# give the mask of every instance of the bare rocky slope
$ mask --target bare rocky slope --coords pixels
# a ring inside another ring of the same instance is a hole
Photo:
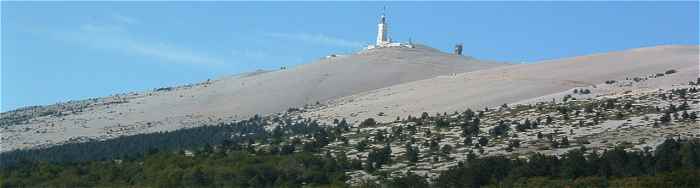
[[[600,95],[621,90],[656,89],[684,83],[694,80],[699,77],[699,46],[685,46],[673,45],[642,48],[546,61],[533,64],[524,64],[487,69],[448,76],[443,76],[387,87],[333,100],[326,107],[303,114],[307,117],[329,120],[344,118],[356,122],[369,118],[374,118],[384,122],[393,120],[398,116],[404,117],[408,115],[417,116],[424,112],[428,113],[462,111],[467,108],[478,109],[497,106],[507,103],[545,101],[563,97],[562,93],[570,93],[575,88],[589,89],[593,91],[591,95]],[[634,80],[635,78],[646,80],[631,87],[623,87],[619,84],[603,84],[609,80]],[[660,76],[658,75],[673,69],[677,73]]]
[[[621,148],[627,151],[653,151],[668,138],[681,139],[696,139],[700,137],[700,125],[697,118],[700,108],[699,80],[695,79],[685,83],[657,89],[641,89],[656,80],[664,79],[674,74],[634,80],[619,79],[605,84],[617,89],[606,90],[606,94],[590,94],[588,88],[568,91],[564,100],[537,102],[533,104],[509,104],[494,108],[452,111],[414,116],[402,116],[398,119],[378,123],[366,120],[342,131],[333,137],[327,146],[321,148],[318,155],[329,153],[345,156],[361,166],[345,173],[350,177],[346,183],[360,186],[363,182],[402,177],[411,172],[432,182],[442,173],[466,161],[469,156],[503,156],[515,158],[528,158],[534,153],[559,156],[583,147],[586,154],[596,153],[600,156],[605,151]],[[285,112],[267,117],[266,126],[284,129],[290,126],[288,122],[305,121],[299,114],[327,106],[317,105],[295,112]],[[297,136],[289,140],[300,139],[304,145],[319,142],[310,134]],[[293,141],[279,144],[259,144],[256,149],[266,151]],[[332,128],[345,128],[343,121],[329,123]],[[376,159],[383,154],[387,160]],[[366,164],[375,164],[370,169]]]
[[[109,97],[63,103],[40,107],[33,107],[2,113],[0,120],[2,151],[94,139],[106,139],[124,135],[173,130],[185,127],[198,126],[232,120],[248,118],[256,114],[268,114],[319,102],[408,82],[431,78],[441,75],[449,75],[477,70],[509,65],[505,63],[485,62],[462,56],[447,54],[419,44],[416,48],[388,48],[363,51],[357,54],[331,57],[290,69],[283,70],[243,74],[186,86],[161,88],[152,91],[113,95]]]
[[[267,130],[264,135],[279,135],[247,146],[260,153],[275,153],[288,146],[296,150],[348,159],[352,167],[344,172],[349,178],[346,183],[356,185],[415,174],[430,182],[449,169],[459,165],[471,156],[507,156],[513,158],[526,158],[535,153],[557,156],[579,149],[586,154],[603,152],[618,148],[635,152],[653,150],[668,138],[693,139],[700,137],[700,130],[697,116],[700,112],[700,50],[698,46],[659,46],[525,64],[504,66],[479,62],[468,58],[443,54],[428,48],[364,51],[356,55],[335,57],[289,70],[248,73],[193,85],[170,88],[160,88],[149,92],[122,94],[109,97],[27,108],[2,114],[0,121],[3,151],[16,148],[25,148],[143,133],[211,124],[245,118],[257,113],[266,115],[254,119],[254,125]],[[232,131],[231,135],[252,135],[247,133]],[[285,105],[302,108],[287,111]],[[317,126],[328,128],[309,132]],[[305,126],[304,131],[297,132],[298,126]],[[439,54],[433,57],[423,55]]]

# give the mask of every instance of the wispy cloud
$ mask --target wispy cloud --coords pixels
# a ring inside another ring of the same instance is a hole
[[[235,57],[238,57],[246,59],[261,60],[262,60],[267,58],[271,56],[268,53],[260,51],[247,49],[240,50],[236,49],[237,50],[231,50],[231,55]]]
[[[77,32],[82,34],[95,35],[93,34],[112,35],[121,35],[127,33],[127,31],[125,27],[116,25],[102,24],[84,24],[79,26],[78,30],[74,32]]]
[[[319,44],[336,46],[347,47],[360,47],[364,45],[364,43],[360,42],[347,40],[343,39],[322,34],[304,33],[267,33],[266,36],[281,39],[290,40],[294,40],[303,42]]]
[[[222,60],[214,58],[195,52],[192,50],[178,47],[171,44],[162,43],[160,44],[152,44],[135,41],[130,41],[125,49],[129,52],[152,57],[158,58],[166,61],[173,62],[187,63],[210,64],[221,64],[224,62]]]
[[[76,29],[71,31],[55,32],[53,34],[55,38],[69,42],[78,43],[90,47],[100,49],[116,51],[127,54],[149,57],[159,59],[163,62],[174,63],[209,64],[211,65],[222,64],[223,60],[211,56],[188,48],[182,47],[163,41],[152,41],[144,40],[133,37],[126,27],[118,25],[108,24],[85,24]]]
[[[287,66],[305,62],[305,60],[298,55],[283,54],[277,53],[271,53],[271,52],[245,48],[243,49],[237,49],[231,50],[231,61],[237,63],[243,64],[254,65],[259,67],[272,68],[276,68],[280,66]]]
[[[136,24],[140,23],[140,20],[133,17],[123,15],[118,13],[115,13],[111,15],[112,19],[118,22],[125,24]]]

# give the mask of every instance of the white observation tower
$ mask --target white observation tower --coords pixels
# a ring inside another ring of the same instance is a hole
[[[387,32],[388,34],[388,25],[386,22],[386,18],[384,14],[383,14],[380,19],[378,25],[378,30],[377,35],[376,46],[382,46],[387,44],[391,42],[391,41],[388,40]]]
[[[394,43],[389,35],[388,28],[388,24],[387,19],[384,13],[383,12],[379,20],[377,34],[376,43],[373,45],[369,45],[366,49],[382,48],[387,47],[402,47],[413,48],[413,46],[410,42],[408,43],[400,43],[398,42]]]

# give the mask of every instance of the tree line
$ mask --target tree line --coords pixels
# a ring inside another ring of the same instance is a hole
[[[468,153],[467,161],[461,163],[455,167],[441,173],[432,186],[437,187],[481,187],[485,186],[498,187],[541,187],[545,185],[553,187],[618,187],[624,185],[632,185],[629,187],[700,187],[700,166],[700,139],[691,140],[668,139],[653,152],[648,149],[641,151],[628,151],[620,147],[598,153],[593,151],[588,154],[585,148],[572,150],[559,157],[540,154],[535,154],[526,159],[513,159],[503,156],[480,158]],[[610,182],[611,178],[618,181]]]
[[[253,143],[257,140],[261,140],[265,143],[282,140],[290,135],[315,133],[323,129],[315,121],[305,120],[296,122],[286,119],[277,119],[271,120],[285,126],[271,132],[265,131],[265,126],[271,123],[256,115],[247,120],[183,129],[172,131],[123,136],[117,138],[102,141],[96,140],[86,142],[72,143],[38,149],[14,150],[0,154],[0,168],[5,168],[16,164],[22,161],[42,161],[60,163],[101,160],[139,158],[151,150],[164,150],[173,151],[191,149],[215,145],[230,145],[242,143]]]

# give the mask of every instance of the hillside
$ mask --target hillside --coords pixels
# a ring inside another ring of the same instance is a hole
[[[644,187],[660,187],[648,181],[673,182],[671,187],[697,187],[695,182],[662,181],[650,176],[669,177],[664,173],[681,173],[672,177],[697,176],[700,152],[698,114],[700,110],[700,80],[697,76],[697,46],[662,46],[549,61],[535,64],[505,66],[414,81],[293,109],[284,110],[239,121],[228,119],[189,122],[212,125],[166,132],[113,131],[111,135],[143,133],[104,141],[72,140],[67,144],[33,150],[20,150],[1,153],[0,158],[6,166],[30,169],[46,164],[20,162],[26,159],[66,164],[64,172],[77,167],[92,175],[73,175],[82,178],[97,176],[106,177],[96,166],[83,166],[98,160],[100,165],[108,166],[125,164],[132,169],[161,169],[180,162],[163,162],[163,160],[184,161],[189,165],[168,168],[190,171],[191,177],[207,177],[195,182],[168,177],[150,177],[156,180],[168,179],[173,182],[145,181],[124,184],[180,184],[209,185],[206,179],[221,177],[221,170],[226,169],[241,179],[226,183],[240,186],[259,185],[266,182],[280,186],[286,181],[302,184],[364,185],[401,183],[410,180],[426,186],[445,187],[464,187],[464,183],[474,185],[506,185],[527,184],[546,176],[548,184],[559,184],[563,187],[594,185],[639,183],[637,178],[653,178],[643,181]],[[119,100],[96,99],[91,103],[86,101],[69,103],[77,109],[90,109],[92,104],[122,105],[141,98],[136,94],[119,96]],[[162,88],[145,96],[213,87],[218,81],[175,88]],[[46,114],[50,117],[59,118],[72,116],[45,110],[52,107],[35,107],[21,111]],[[29,185],[43,182],[27,181],[21,173],[4,173],[17,185]],[[374,101],[398,101],[397,105],[371,108]],[[260,72],[236,76],[236,79],[252,78],[276,72]],[[30,135],[48,129],[28,129],[12,132]],[[248,169],[241,170],[235,166],[249,164],[251,156],[257,159]],[[394,109],[421,109],[414,114],[407,110],[394,114]],[[266,174],[267,180],[246,181],[261,176],[255,174]],[[360,111],[339,113],[344,108]],[[161,124],[147,124],[158,129]],[[296,169],[303,172],[285,173]],[[524,169],[539,169],[535,173]],[[530,187],[542,187],[536,183]],[[391,89],[398,92],[387,94]],[[206,163],[209,167],[195,164]],[[200,117],[186,117],[195,120]]]
[[[415,48],[387,48],[364,51],[358,54],[344,55],[322,59],[316,62],[285,70],[265,71],[237,75],[186,86],[158,88],[152,91],[114,95],[109,97],[64,103],[42,107],[34,107],[3,113],[1,122],[2,130],[2,151],[68,142],[113,138],[118,136],[161,131],[166,131],[227,121],[245,119],[257,114],[268,114],[336,98],[407,82],[431,78],[441,75],[447,75],[507,65],[503,63],[485,62],[466,57],[443,53],[429,47],[419,45]]]
[[[363,93],[331,101],[328,106],[305,114],[305,117],[330,120],[337,118],[347,118],[353,123],[370,117],[384,121],[394,120],[398,116],[404,117],[408,115],[416,116],[424,112],[434,113],[460,111],[467,108],[478,109],[497,106],[508,103],[561,100],[564,94],[570,94],[574,88],[587,89],[593,92],[586,97],[592,97],[622,90],[657,89],[685,83],[698,77],[699,55],[698,46],[659,46],[655,47],[643,48],[546,61],[532,64],[522,64],[470,72],[449,76],[444,76],[402,84]],[[621,80],[614,84],[603,84],[610,80]],[[674,74],[664,75],[667,70],[676,70]],[[630,85],[635,87],[621,87]]]
[[[632,92],[616,92],[606,95],[583,99],[585,92],[570,93],[563,102],[542,102],[532,105],[505,105],[498,108],[429,114],[425,113],[418,117],[402,117],[394,121],[383,123],[368,119],[359,124],[349,124],[344,120],[335,121],[331,124],[319,124],[316,120],[301,117],[300,113],[325,106],[319,105],[213,126],[206,126],[169,132],[134,135],[109,140],[67,144],[43,149],[14,151],[0,154],[0,164],[25,169],[34,169],[49,165],[54,169],[47,174],[35,174],[28,176],[20,170],[0,171],[0,176],[8,178],[9,185],[72,184],[71,180],[81,179],[82,185],[135,185],[154,184],[162,186],[171,184],[206,186],[225,184],[245,187],[262,184],[279,186],[288,182],[298,185],[305,184],[364,185],[368,184],[419,183],[424,187],[429,183],[439,187],[466,187],[470,185],[505,184],[509,187],[542,187],[542,178],[546,177],[547,184],[559,184],[553,187],[594,187],[605,184],[615,187],[632,184],[642,184],[635,187],[698,187],[692,176],[700,177],[697,172],[700,153],[698,114],[700,110],[699,79],[667,89]],[[106,167],[116,171],[123,170],[151,178],[124,181],[102,169]],[[675,178],[664,180],[649,177],[671,172]],[[97,181],[95,177],[115,177],[107,182]],[[17,163],[26,159],[51,162]],[[46,177],[72,177],[56,181]],[[255,177],[266,178],[257,182],[247,181]],[[82,169],[80,175],[70,170],[76,168]],[[512,186],[512,184],[533,184],[528,186]],[[166,175],[185,172],[183,176]],[[658,186],[664,181],[669,186]],[[639,178],[652,178],[640,182]],[[239,167],[254,164],[243,169]]]

